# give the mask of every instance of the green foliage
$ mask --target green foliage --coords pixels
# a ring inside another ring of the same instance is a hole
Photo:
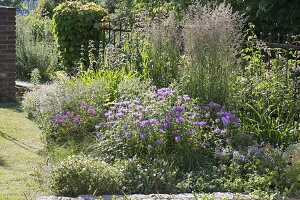
[[[212,8],[205,6],[198,5],[191,7],[183,28],[183,36],[186,55],[185,53],[186,60],[185,65],[182,70],[182,78],[181,82],[183,90],[192,97],[197,98],[202,102],[217,102],[225,106],[232,95],[232,86],[235,82],[235,74],[238,69],[236,66],[236,57],[238,53],[240,44],[242,40],[242,34],[243,18],[237,13],[233,13],[230,6],[223,3]]]
[[[66,2],[61,4],[54,9],[54,14],[53,18],[54,22],[54,37],[57,42],[63,64],[66,69],[68,73],[75,72],[78,70],[78,64],[82,56],[81,53],[81,48],[83,47],[85,51],[83,57],[85,60],[85,64],[89,63],[88,58],[87,50],[89,45],[89,41],[94,40],[97,50],[98,48],[99,41],[101,41],[103,37],[103,32],[95,27],[95,24],[101,22],[102,19],[107,15],[107,11],[94,3],[83,4],[79,2],[74,2]],[[94,53],[97,55],[97,52]]]
[[[147,39],[148,43],[143,53],[143,60],[148,59],[144,70],[148,73],[149,78],[152,79],[154,84],[159,88],[166,87],[171,83],[179,79],[180,69],[180,59],[181,43],[180,36],[177,23],[173,14],[166,20],[152,23],[150,28],[148,37]]]
[[[175,187],[177,171],[173,167],[170,163],[160,159],[154,159],[150,162],[146,162],[143,160],[135,157],[128,160],[124,160],[116,162],[115,166],[121,171],[123,175],[122,186],[122,190],[127,193],[131,194],[131,193],[135,194],[140,193],[144,194],[157,193],[159,190],[159,193],[166,193],[175,192]]]
[[[300,13],[297,11],[300,9],[300,5],[298,0],[267,0],[269,1],[263,0],[244,1],[238,0],[229,0],[228,2],[232,4],[235,10],[237,10],[242,13],[245,13],[248,17],[248,21],[253,22],[256,26],[255,30],[257,34],[261,32],[268,33],[295,34],[299,34],[300,30],[298,25],[300,22]]]
[[[112,167],[105,163],[91,157],[82,155],[75,156],[71,156],[64,160],[53,169],[51,178],[52,182],[51,188],[55,194],[60,195],[76,197],[79,195],[86,194],[102,195],[103,194],[115,194],[121,191],[120,190],[121,174],[116,168]]]
[[[12,7],[21,8],[23,7],[22,2],[22,0],[0,0],[0,5],[3,6],[7,6]]]
[[[17,23],[16,60],[16,70],[17,78],[20,79],[30,80],[31,73],[34,69],[38,69],[41,77],[42,81],[50,80],[54,72],[55,71],[59,70],[58,61],[58,53],[55,47],[51,33],[52,24],[50,19],[40,19],[33,16],[29,16],[27,17],[17,17]]]
[[[239,81],[235,84],[236,90],[236,95],[232,100],[232,105],[240,105],[241,116],[244,116],[244,123],[243,130],[255,136],[257,141],[264,142],[268,142],[274,145],[284,145],[285,147],[292,143],[299,141],[300,134],[299,131],[299,107],[300,103],[299,99],[299,95],[296,91],[299,83],[299,79],[293,75],[298,65],[293,51],[289,52],[282,49],[272,49],[268,48],[262,43],[255,42],[256,37],[249,29],[248,46],[244,48],[241,54],[244,60],[245,66],[240,72]],[[262,61],[270,57],[266,64]]]

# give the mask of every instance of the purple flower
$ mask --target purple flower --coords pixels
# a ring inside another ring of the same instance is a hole
[[[118,122],[116,121],[110,121],[112,122],[108,122],[108,125],[112,127]]]
[[[87,113],[93,116],[97,115],[96,114],[96,109],[94,107],[90,106],[87,111]]]
[[[220,123],[221,120],[218,118],[216,118],[215,121],[215,123]]]
[[[173,106],[173,110],[176,112],[180,112],[184,111],[184,107],[180,106]]]
[[[175,138],[175,141],[178,142],[181,140],[181,136],[179,135],[178,134]]]
[[[209,111],[210,109],[210,107],[208,106],[203,106],[203,110]]]
[[[183,97],[184,101],[186,101],[190,100],[190,97],[187,95],[186,95],[181,96]]]
[[[63,121],[63,120],[60,114],[59,114],[55,115],[55,116],[53,120],[53,124],[56,124],[61,125]]]
[[[97,132],[96,135],[98,137],[103,137],[105,135],[101,132]]]
[[[196,131],[197,130],[193,129],[189,132],[185,134],[189,137],[193,135]]]
[[[200,145],[204,148],[208,147],[209,145],[209,143],[207,142],[202,142]]]
[[[221,132],[222,136],[223,135],[227,134],[227,130],[226,129],[222,129]]]
[[[134,104],[139,104],[140,102],[141,101],[137,98],[132,101]]]
[[[127,112],[127,109],[122,108],[117,112],[122,113],[123,113],[123,114]]]
[[[116,113],[117,118],[118,117],[121,117],[125,114],[121,112],[117,112],[119,113]]]
[[[129,129],[130,128],[126,125],[122,127],[124,131],[128,131]]]
[[[141,139],[145,139],[147,136],[147,134],[145,133],[141,133],[140,136]]]
[[[87,107],[87,104],[85,102],[81,102],[80,104],[82,108],[83,106],[83,108]]]
[[[210,107],[219,108],[221,107],[220,104],[212,102],[210,102],[209,105]]]
[[[131,133],[127,132],[125,132],[125,137],[127,138],[131,137]]]
[[[95,126],[95,129],[98,129],[105,126],[105,123],[104,122],[100,122],[99,124]]]
[[[203,121],[199,121],[192,123],[196,126],[203,127],[207,125],[207,122]]]
[[[78,123],[80,123],[82,120],[80,116],[78,114],[74,119],[73,117],[73,122]]]
[[[182,114],[181,113],[178,113],[175,115],[175,119],[177,123],[183,122],[185,120],[182,118]]]
[[[224,116],[223,118],[222,116],[222,121],[224,126],[226,126],[230,124],[230,117],[228,116]]]
[[[225,140],[227,144],[230,144],[232,140],[230,139],[232,138],[228,138]]]
[[[211,116],[211,114],[210,113],[206,113],[205,116],[206,118],[210,118]]]
[[[218,128],[219,127],[215,128],[213,132],[216,134],[218,134],[222,131]]]
[[[162,139],[158,139],[157,142],[157,144],[162,144],[163,142],[163,140]]]

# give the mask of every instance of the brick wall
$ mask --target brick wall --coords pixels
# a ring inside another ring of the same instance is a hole
[[[15,97],[16,91],[15,87],[16,65],[16,34],[15,30],[16,20],[16,9],[8,7],[0,7],[0,102],[8,102],[15,101]]]

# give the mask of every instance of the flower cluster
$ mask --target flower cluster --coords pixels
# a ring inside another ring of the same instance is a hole
[[[149,94],[145,94],[144,98],[139,99],[137,98],[116,103],[104,112],[107,121],[102,121],[95,126],[97,130],[96,135],[103,139],[108,138],[122,140],[123,144],[144,148],[148,150],[153,150],[156,152],[162,149],[165,153],[166,148],[174,149],[176,145],[188,145],[192,148],[203,148],[211,145],[229,143],[230,129],[240,125],[240,119],[233,113],[228,111],[216,103],[210,103],[209,105],[202,107],[197,106],[196,102],[187,95],[179,95],[175,89],[167,88],[162,88]],[[136,148],[136,152],[140,151]]]

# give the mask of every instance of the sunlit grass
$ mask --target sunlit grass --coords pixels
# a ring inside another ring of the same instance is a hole
[[[0,104],[0,178],[0,200],[5,199],[33,199],[39,192],[39,188],[38,184],[35,180],[36,174],[43,162],[43,157],[39,153],[43,147],[42,143],[40,139],[41,133],[37,126],[27,118],[25,114],[20,111],[18,104]]]

